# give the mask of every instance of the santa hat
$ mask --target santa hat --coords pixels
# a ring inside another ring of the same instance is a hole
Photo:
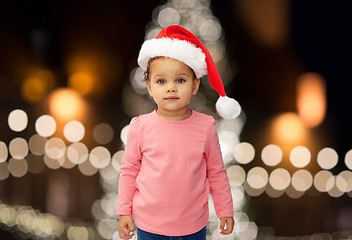
[[[212,87],[220,96],[216,103],[216,110],[220,116],[226,119],[232,119],[238,116],[241,112],[241,108],[237,101],[226,96],[223,83],[218,72],[214,62],[208,50],[200,40],[195,35],[179,25],[174,25],[165,28],[153,39],[145,41],[142,46],[139,54],[138,61],[139,66],[144,70],[146,70],[150,58],[161,56],[172,58],[180,61],[192,68],[197,78],[199,78],[207,74],[209,82]]]

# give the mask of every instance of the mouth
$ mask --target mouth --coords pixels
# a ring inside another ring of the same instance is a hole
[[[179,98],[174,96],[170,96],[170,97],[163,98],[166,100],[171,101],[178,100]]]

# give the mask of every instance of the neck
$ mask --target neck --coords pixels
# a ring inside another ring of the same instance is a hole
[[[192,113],[187,107],[187,109],[180,111],[165,111],[158,109],[157,110],[157,114],[161,117],[168,120],[179,121],[184,120],[188,118],[192,115]]]

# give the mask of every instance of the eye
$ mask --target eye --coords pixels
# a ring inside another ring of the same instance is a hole
[[[160,84],[164,84],[166,81],[164,79],[160,79],[156,81],[158,82],[156,83]]]
[[[177,79],[177,83],[183,83],[187,80],[185,80],[181,78],[179,79]]]

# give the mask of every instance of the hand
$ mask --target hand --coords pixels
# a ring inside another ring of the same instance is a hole
[[[122,239],[130,239],[134,236],[133,232],[132,234],[129,234],[135,230],[132,217],[127,215],[121,215],[119,221],[118,225],[118,229],[119,237]]]
[[[234,226],[235,222],[234,224],[234,219],[231,217],[223,217],[221,218],[220,219],[220,230],[221,230],[220,234],[224,235],[228,235],[232,233]],[[225,227],[226,225],[226,229]]]

